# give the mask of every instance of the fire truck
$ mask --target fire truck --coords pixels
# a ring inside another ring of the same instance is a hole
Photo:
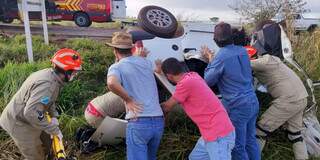
[[[77,26],[82,27],[88,27],[94,22],[111,22],[117,19],[121,19],[126,17],[126,5],[125,0],[46,0],[46,7],[48,20],[61,20],[74,21]],[[19,19],[17,8],[21,9],[21,0],[15,1],[15,3],[11,0],[4,0],[2,6],[3,6],[0,10],[0,17],[3,22],[11,23],[13,19]],[[34,20],[40,19],[39,13],[31,13],[30,18]],[[26,1],[35,2],[40,0],[28,0]]]
[[[0,21],[4,22],[5,23],[12,23],[15,18],[18,18],[18,12],[17,1],[7,0],[0,0]]]

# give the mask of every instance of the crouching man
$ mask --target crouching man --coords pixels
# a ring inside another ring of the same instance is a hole
[[[50,135],[55,135],[62,139],[62,134],[59,128],[59,124],[57,118],[58,112],[57,114],[55,102],[64,83],[71,81],[78,71],[80,71],[82,62],[80,56],[76,51],[69,49],[61,49],[56,53],[52,59],[53,68],[49,68],[38,71],[30,75],[24,82],[21,87],[13,97],[2,113],[0,119],[1,127],[6,130],[13,140],[26,160],[44,160],[45,158],[44,144],[48,143],[48,140],[42,142],[40,138],[42,131]],[[50,123],[47,121],[46,112],[48,112],[52,118]]]
[[[259,58],[251,61],[251,64],[255,75],[258,80],[267,87],[268,93],[270,93],[273,98],[272,104],[268,109],[261,117],[257,124],[257,137],[261,147],[261,151],[263,149],[266,141],[266,137],[272,132],[284,124],[288,125],[287,126],[289,140],[293,143],[293,148],[295,159],[300,160],[308,159],[308,155],[305,143],[301,135],[301,131],[304,129],[303,120],[303,115],[305,108],[307,105],[307,100],[308,94],[303,83],[293,70],[292,70],[283,63],[279,57],[281,52],[280,27],[276,24],[269,24],[261,25],[258,32],[256,42],[253,46],[258,52]]]
[[[161,66],[163,72],[170,82],[176,84],[176,90],[171,98],[162,104],[164,112],[170,111],[172,107],[179,103],[183,106],[182,107],[186,113],[199,128],[201,135],[195,147],[189,156],[189,160],[231,160],[231,153],[235,143],[235,130],[224,107],[217,97],[207,85],[205,81],[195,72],[185,72],[183,67],[177,59],[173,58],[169,58],[163,62],[162,66],[158,62],[157,67]]]
[[[106,116],[108,116],[112,118],[118,118],[122,114],[126,112],[125,109],[125,105],[123,101],[120,97],[115,94],[111,92],[109,92],[105,94],[97,97],[90,101],[85,111],[85,118],[88,124],[95,128],[98,128]]]

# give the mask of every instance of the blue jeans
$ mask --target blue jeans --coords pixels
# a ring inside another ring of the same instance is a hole
[[[221,138],[218,138],[217,140],[209,142],[204,141],[202,137],[201,136],[197,143],[193,150],[189,156],[189,160],[231,160],[231,153],[233,148],[235,144],[235,133],[233,130],[233,132],[226,136]]]
[[[259,144],[257,143],[256,136],[256,120],[258,115],[259,109],[259,103],[255,94],[254,95],[248,96],[243,98],[234,105],[230,107],[228,105],[227,109],[229,116],[236,130],[236,138],[235,147],[232,152],[232,160],[260,160],[261,156]]]
[[[162,117],[141,117],[134,120],[129,120],[126,131],[127,156],[127,160],[156,160],[157,156],[157,150],[158,150],[163,133],[164,129],[164,118]]]

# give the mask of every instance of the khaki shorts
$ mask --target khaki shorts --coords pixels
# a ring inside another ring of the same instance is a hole
[[[307,98],[294,102],[287,102],[282,100],[276,99],[276,100],[272,102],[272,104],[264,114],[263,112],[263,114],[258,122],[258,124],[261,128],[270,132],[272,132],[277,129],[284,124],[285,124],[288,130],[292,132],[296,132],[300,131],[304,129],[303,121],[303,117],[304,109],[306,108],[307,104]]]

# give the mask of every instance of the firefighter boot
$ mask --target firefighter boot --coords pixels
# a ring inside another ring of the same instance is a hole
[[[297,132],[293,133],[294,132],[288,132],[288,136],[289,140],[293,143],[293,149],[294,155],[296,160],[307,160],[308,158],[308,154],[306,145],[301,134],[301,132]]]

